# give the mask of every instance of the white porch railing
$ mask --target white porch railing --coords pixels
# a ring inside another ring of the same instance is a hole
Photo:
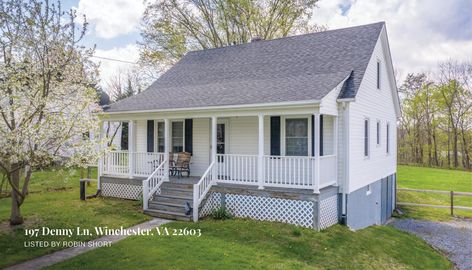
[[[264,156],[263,159],[263,177],[265,186],[271,186],[293,188],[303,188],[308,189],[314,187],[315,163],[315,158],[303,156]]]
[[[329,155],[325,156],[321,156],[320,159],[320,180],[319,187],[320,189],[331,185],[337,184],[337,159],[336,155]]]
[[[127,151],[113,151],[106,153],[103,159],[103,174],[112,175],[122,176],[126,175],[130,175],[130,160],[132,160],[134,164],[131,167],[133,171],[132,171],[131,175],[136,176],[140,176],[144,177],[148,176],[161,164],[164,159],[164,153],[152,152],[138,152],[130,153]]]
[[[112,151],[114,152],[109,152],[105,154],[104,158],[102,159],[103,163],[103,172],[104,174],[115,175],[128,175],[129,173],[129,159],[128,152],[126,151]]]
[[[218,182],[239,184],[256,185],[258,184],[257,178],[258,172],[257,164],[258,162],[258,156],[256,155],[223,154],[217,154],[218,168]]]
[[[217,170],[214,170],[215,162],[212,162],[201,178],[198,183],[193,186],[193,221],[198,221],[198,208],[213,184],[216,178],[214,174]]]
[[[150,197],[154,194],[164,181],[166,177],[165,164],[168,160],[163,160],[147,179],[143,181],[143,209],[146,210],[148,209],[148,205]]]

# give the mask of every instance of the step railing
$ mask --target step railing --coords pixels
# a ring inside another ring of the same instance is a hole
[[[216,177],[214,174],[216,173],[214,168],[216,163],[217,162],[213,161],[203,175],[198,182],[198,183],[193,186],[193,221],[196,222],[198,221],[199,212],[198,214],[199,207],[201,203],[204,199],[211,187],[215,182]]]
[[[166,174],[165,165],[167,161],[168,160],[164,160],[154,171],[147,179],[143,181],[143,209],[147,211],[148,207],[150,196],[152,196],[158,189],[166,179]]]

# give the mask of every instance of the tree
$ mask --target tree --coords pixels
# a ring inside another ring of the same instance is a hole
[[[312,32],[324,30],[325,28],[309,23],[317,0],[188,0],[159,0],[148,5],[144,13],[141,48],[141,62],[153,65],[161,69],[173,64],[177,61],[188,51],[220,47],[236,44],[247,43],[255,36],[265,39],[271,39],[289,36],[294,34]]]
[[[76,15],[74,11],[63,12],[59,2],[52,4],[48,1],[28,0],[30,1],[12,0],[0,2],[0,168],[6,176],[11,189],[12,204],[11,209],[10,224],[14,225],[24,223],[20,209],[27,195],[28,187],[33,169],[47,166],[60,159],[59,153],[66,147],[75,151],[66,164],[84,165],[96,158],[96,143],[84,137],[91,131],[97,132],[98,116],[93,112],[98,110],[96,92],[93,87],[97,69],[89,59],[94,50],[77,45],[86,32],[87,22],[79,29],[75,23]]]

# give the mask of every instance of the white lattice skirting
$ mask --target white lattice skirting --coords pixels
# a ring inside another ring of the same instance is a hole
[[[274,221],[287,223],[309,228],[314,228],[313,216],[314,208],[314,204],[312,201],[294,200],[270,197],[232,194],[224,194],[224,198],[228,212],[237,217],[251,218],[257,220]],[[210,196],[201,211],[200,216],[206,216],[221,205],[222,198],[222,194],[213,192]]]
[[[128,199],[139,200],[141,196],[142,192],[142,186],[136,185],[131,185],[112,183],[101,183],[101,191],[103,196],[108,197],[112,197]]]
[[[320,229],[324,229],[338,223],[338,198],[337,194],[322,200],[321,200],[319,208],[319,225]]]

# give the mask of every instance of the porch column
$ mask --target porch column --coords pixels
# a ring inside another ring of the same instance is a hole
[[[215,182],[217,178],[218,169],[217,158],[217,118],[218,117],[214,116],[211,119],[211,163],[215,162],[212,173],[212,181]]]
[[[136,153],[135,144],[135,134],[136,136],[135,127],[135,122],[136,121],[132,120],[128,122],[128,152],[129,172],[129,178],[132,179],[135,171],[135,151]]]
[[[259,129],[258,136],[258,167],[257,165],[258,172],[258,189],[263,189],[264,181],[263,176],[264,178],[264,173],[263,175],[264,169],[263,159],[264,151],[264,116],[262,113],[258,115],[258,120],[259,126],[258,124]]]
[[[320,173],[320,114],[318,113],[314,113],[314,140],[313,138],[314,146],[314,151],[313,155],[315,159],[314,162],[315,162],[314,175],[314,186],[313,184],[314,193],[319,193]]]
[[[164,164],[164,177],[165,181],[169,181],[169,163],[170,143],[170,126],[169,119],[164,119],[164,160],[168,161]]]

